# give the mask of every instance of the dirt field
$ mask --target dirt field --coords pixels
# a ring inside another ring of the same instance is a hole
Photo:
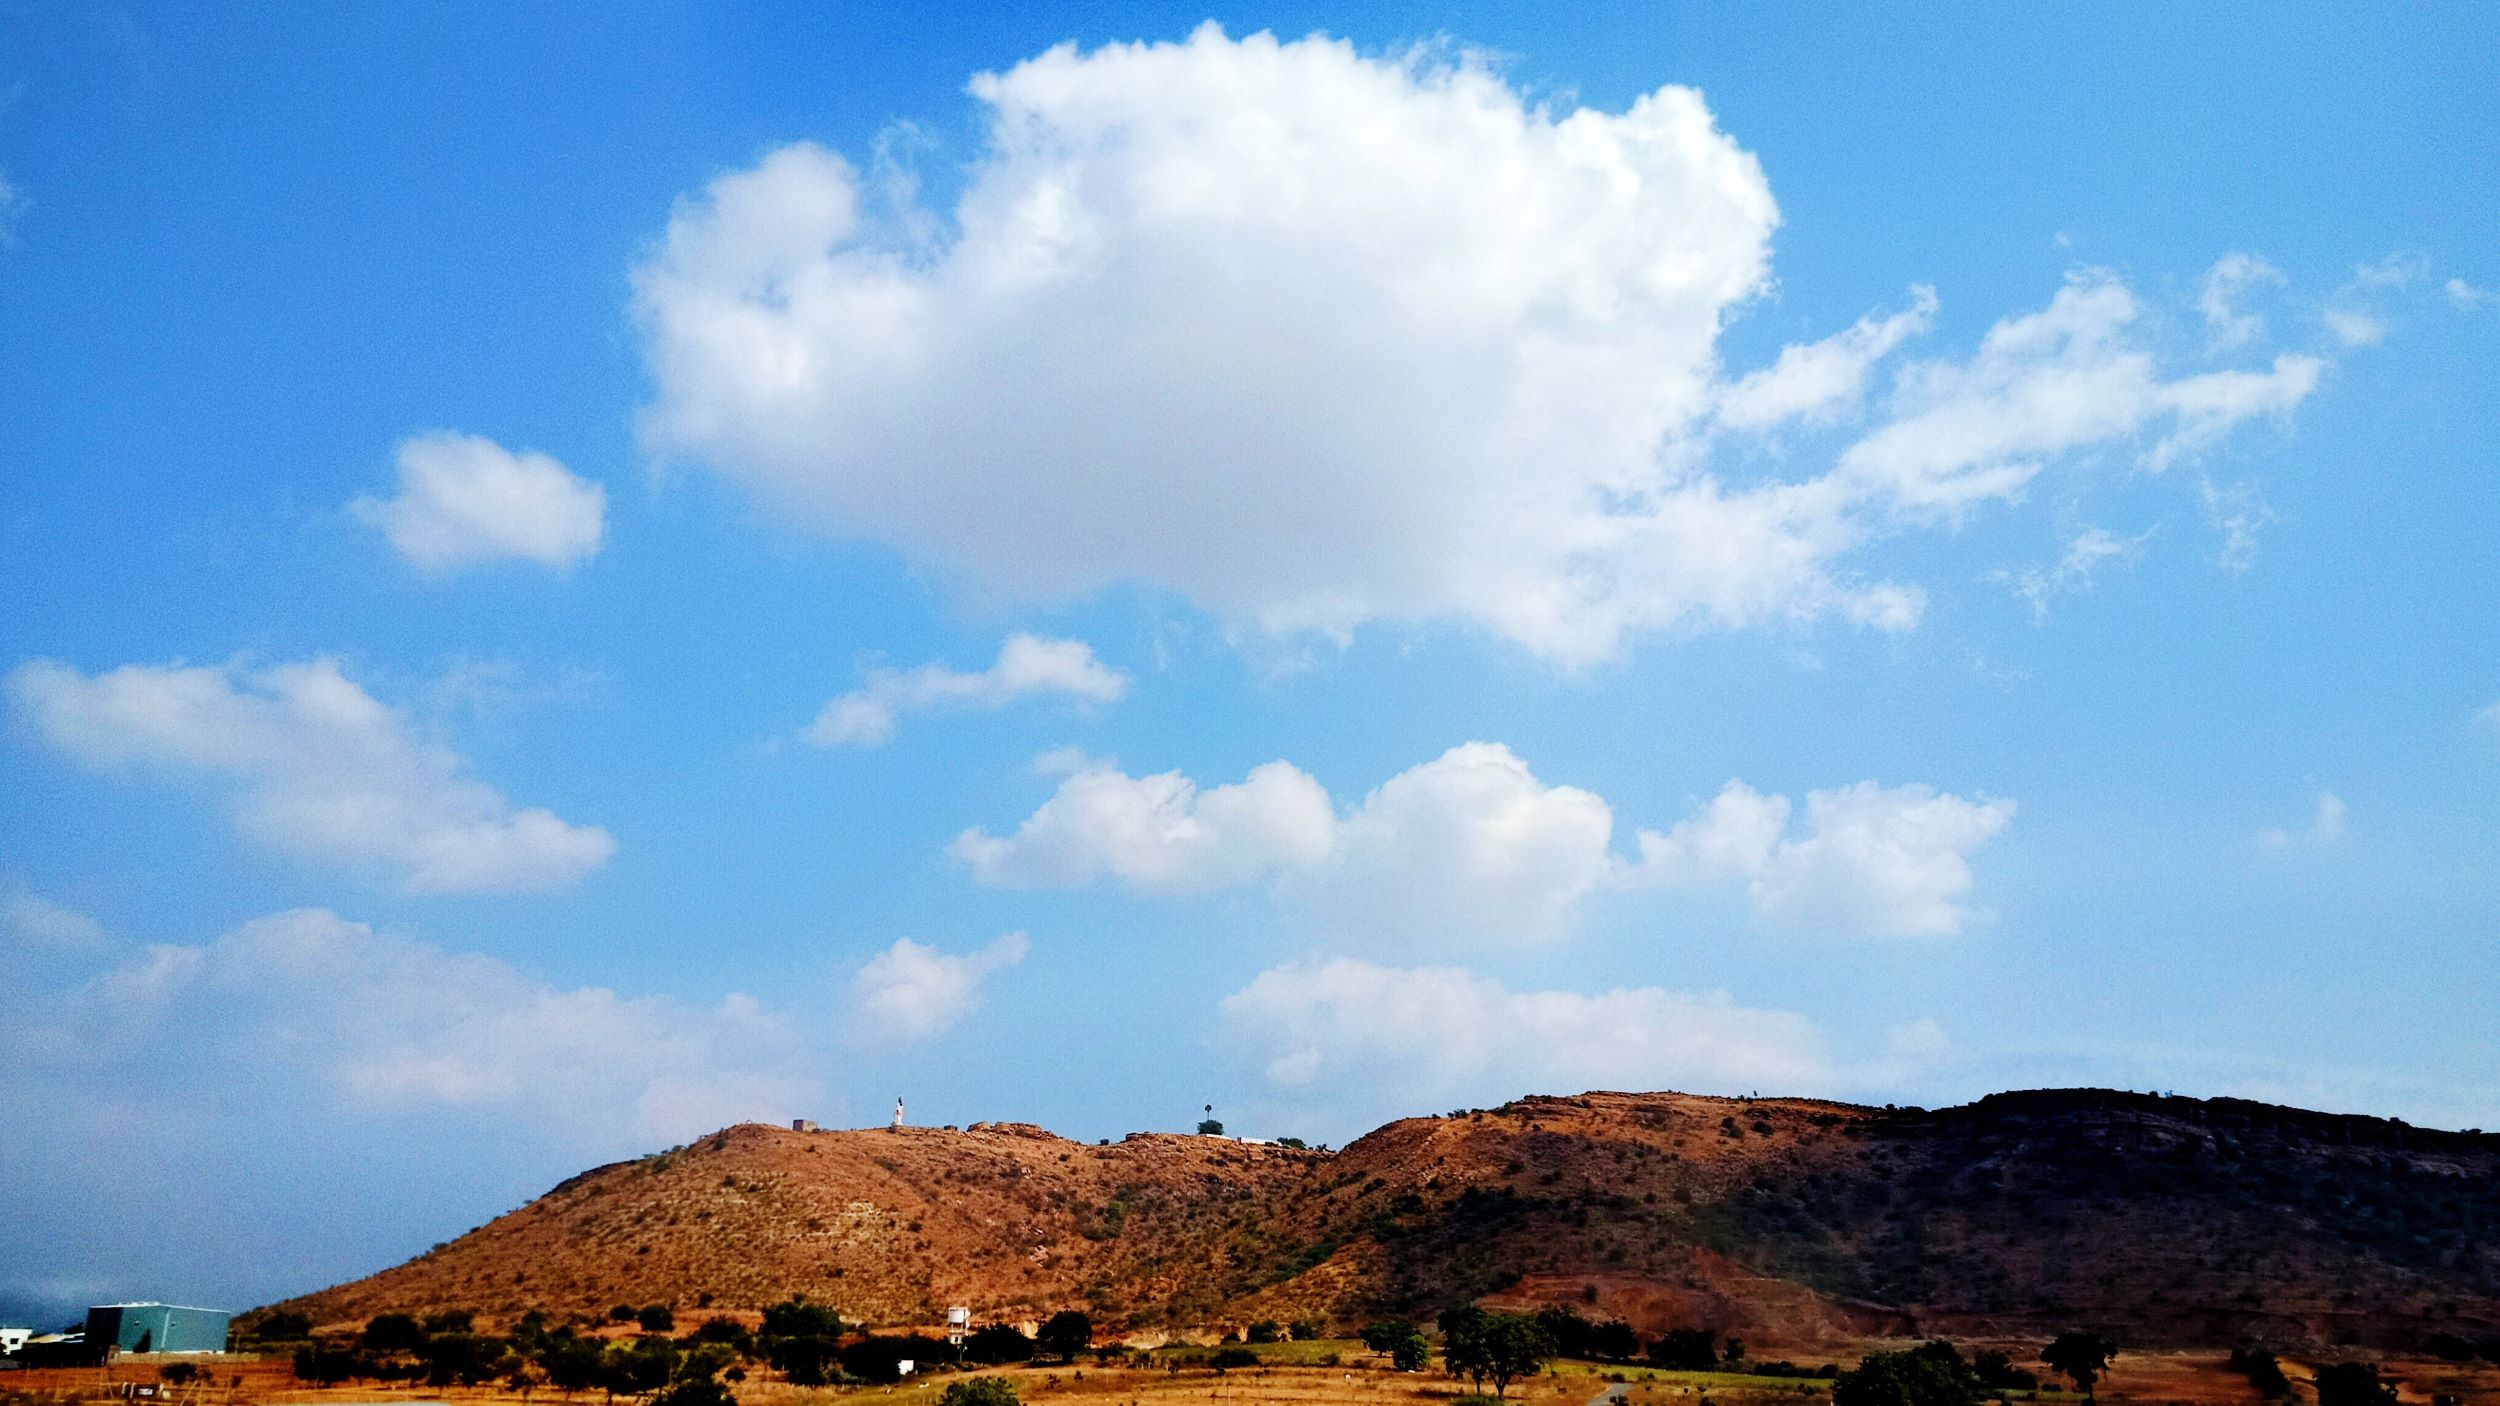
[[[1143,1365],[1018,1369],[1007,1372],[1031,1406],[1447,1406],[1467,1388],[1435,1373],[1396,1374],[1370,1364],[1356,1345],[1345,1345],[1343,1366],[1288,1361],[1228,1371]],[[1589,1406],[1600,1393],[1619,1384],[1624,1406],[1808,1406],[1829,1400],[1827,1381],[1633,1368],[1618,1370],[1564,1362],[1532,1380],[1512,1384],[1509,1397],[1522,1406]],[[519,1394],[505,1389],[357,1385],[317,1388],[298,1384],[286,1360],[219,1359],[200,1382],[152,1398],[166,1406],[364,1406],[381,1403],[441,1402],[453,1406],[523,1406]],[[2102,1402],[2188,1406],[2257,1406],[2261,1399],[2216,1353],[2122,1354],[2099,1393]],[[124,1361],[108,1369],[56,1369],[0,1373],[0,1406],[78,1406],[120,1400],[124,1384],[158,1384],[160,1365]],[[937,1374],[892,1387],[799,1388],[776,1382],[748,1381],[737,1389],[741,1406],[932,1406],[952,1374]],[[2387,1363],[2406,1406],[2430,1406],[2439,1393],[2472,1406],[2500,1406],[2500,1367],[2412,1360]],[[530,1395],[529,1406],[611,1406],[601,1393],[564,1394],[541,1388]],[[2283,1364],[2306,1402],[2313,1361],[2285,1358]],[[2035,1398],[2044,1406],[2076,1406],[2081,1397],[2051,1388]],[[1279,1358],[1325,1356],[1323,1343]]]

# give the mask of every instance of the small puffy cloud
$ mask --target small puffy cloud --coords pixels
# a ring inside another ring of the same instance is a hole
[[[1577,788],[1548,786],[1500,744],[1467,743],[1389,779],[1343,816],[1319,782],[1285,761],[1255,767],[1243,782],[1203,791],[1179,772],[1131,778],[1105,762],[1046,758],[1073,767],[1052,796],[1008,838],[972,828],[957,839],[952,852],[981,883],[1001,887],[1076,887],[1107,879],[1143,893],[1192,893],[1274,880],[1280,898],[1332,930],[1473,940],[1534,941],[1559,936],[1573,925],[1582,900],[1609,882],[1612,813],[1602,798]]]
[[[990,975],[1021,962],[1029,952],[1028,936],[1020,931],[1006,934],[977,951],[954,955],[904,937],[862,966],[853,980],[853,1000],[865,1034],[886,1038],[925,1039],[947,1031],[975,1008],[979,985]]]
[[[1028,696],[1051,693],[1100,704],[1118,700],[1127,688],[1127,676],[1102,664],[1085,642],[1015,634],[1005,641],[991,667],[966,673],[935,662],[907,671],[876,669],[862,688],[830,700],[804,736],[818,746],[879,745],[891,739],[901,713],[941,708],[994,709]]]
[[[552,457],[532,450],[516,453],[482,437],[446,431],[413,436],[397,446],[399,493],[390,499],[359,498],[349,505],[350,513],[382,531],[401,557],[431,575],[504,559],[520,559],[567,571],[597,553],[604,535],[605,489],[572,473]]]
[[[2500,304],[2500,293],[2477,287],[2460,278],[2450,278],[2443,284],[2443,291],[2455,307],[2470,310]]]
[[[1961,932],[1975,914],[1962,903],[1974,884],[1967,855],[2005,829],[2016,809],[2011,799],[1973,801],[1918,784],[1886,788],[1871,781],[1807,794],[1803,828],[1792,836],[1790,802],[1732,781],[1697,815],[1664,832],[1640,832],[1641,862],[1627,874],[1627,883],[1684,886],[1741,879],[1758,914],[1777,925],[1831,935],[1944,936]]]
[[[232,790],[235,824],[252,842],[318,864],[393,871],[411,893],[545,890],[569,885],[610,858],[615,843],[605,829],[572,825],[542,808],[516,809],[494,788],[470,777],[459,754],[419,736],[405,716],[374,699],[325,658],[261,668],[129,665],[91,676],[55,660],[32,660],[7,675],[7,690],[20,713],[50,745],[96,770],[143,768],[216,777]]]
[[[2199,309],[2206,323],[2209,347],[2217,351],[2231,350],[2253,341],[2263,333],[2263,319],[2243,306],[2248,295],[2264,287],[2281,287],[2286,281],[2282,273],[2263,257],[2243,252],[2231,252],[2216,262],[2203,278],[2199,292]]]
[[[91,915],[63,906],[25,888],[13,888],[0,898],[0,933],[5,933],[10,942],[32,950],[59,953],[93,952],[112,946],[113,939],[107,929]]]
[[[2270,827],[2260,831],[2258,838],[2262,845],[2274,849],[2331,844],[2341,840],[2346,834],[2347,805],[2340,797],[2330,792],[2320,792],[2309,825],[2298,830]]]
[[[1343,813],[1314,779],[1282,760],[1255,769],[1244,782],[1203,792],[1179,772],[1139,778],[1079,757],[1055,794],[1007,838],[975,828],[958,837],[952,852],[982,883],[999,887],[1077,887],[1108,880],[1145,893],[1187,893],[1267,883],[1280,903],[1336,936],[1425,943],[1531,944],[1567,935],[1589,899],[1608,890],[1744,880],[1765,919],[1836,934],[1920,935],[1957,933],[1973,915],[1960,903],[1974,884],[1966,856],[2011,821],[2013,801],[1972,801],[1917,785],[1883,788],[1869,782],[1808,795],[1803,833],[1789,835],[1790,802],[1733,782],[1699,814],[1664,833],[1640,831],[1637,863],[1613,853],[1614,815],[1604,798],[1579,788],[1546,784],[1504,745],[1471,741],[1392,777]]]
[[[1272,968],[1222,1002],[1219,1038],[1284,1090],[1349,1093],[1393,1087],[1408,1104],[1460,1096],[1490,1100],[1521,1092],[1587,1088],[1829,1088],[1833,1081],[1817,1029],[1798,1013],[1741,1007],[1724,992],[1692,994],[1651,987],[1621,988],[1592,996],[1563,991],[1516,991],[1464,970],[1447,967],[1393,967],[1342,959]]]
[[[1720,425],[1739,430],[1762,430],[1791,420],[1829,421],[1857,408],[1873,367],[1908,338],[1928,331],[1938,304],[1934,289],[1921,285],[1912,290],[1912,307],[1887,317],[1866,316],[1845,331],[1813,343],[1787,346],[1772,366],[1747,374],[1719,392],[1715,414]]]
[[[1006,888],[1074,888],[1107,879],[1147,893],[1193,893],[1238,886],[1288,865],[1307,864],[1328,853],[1337,822],[1327,793],[1311,776],[1280,760],[1254,768],[1242,782],[1204,790],[1178,772],[1131,778],[1111,763],[1055,755],[1046,761],[1073,767],[1050,798],[1009,836],[994,836],[976,827],[960,834],[949,851],[983,885]]]
[[[664,997],[625,997],[604,988],[557,988],[492,957],[451,952],[309,908],[258,918],[204,944],[153,946],[68,991],[43,994],[12,1014],[0,1041],[20,1075],[71,1089],[134,1079],[164,1097],[213,1100],[235,1090],[297,1089],[327,1108],[352,1114],[437,1107],[493,1110],[600,1140],[622,1127],[645,1139],[680,1139],[745,1118],[778,1116],[813,1089],[794,1027],[746,995],[698,1008]]]
[[[2050,602],[2058,596],[2090,592],[2100,572],[2111,565],[2130,565],[2140,557],[2151,532],[2128,537],[2097,527],[2085,527],[2070,537],[2058,561],[2050,565],[2029,567],[2017,572],[1999,572],[1995,576],[2029,604],[2036,624],[2047,620]]]
[[[1608,884],[1616,863],[1610,852],[1613,818],[1607,802],[1585,789],[1544,784],[1509,749],[1499,744],[1470,742],[1393,777],[1365,797],[1338,825],[1335,845],[1322,858],[1284,876],[1282,896],[1340,933],[1402,933],[1463,942],[1551,940],[1575,927],[1582,901]]]

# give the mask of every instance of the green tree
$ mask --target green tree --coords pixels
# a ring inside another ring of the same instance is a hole
[[[1867,1354],[1856,1369],[1840,1374],[1833,1382],[1831,1406],[1970,1406],[1976,1399],[1975,1385],[1966,1372],[1957,1373],[1941,1356],[1921,1350]]]
[[[652,1406],[736,1406],[735,1397],[726,1385],[711,1377],[697,1380],[684,1380],[673,1383],[662,1391],[653,1399]]]
[[[1975,1354],[1972,1360],[1972,1370],[1984,1389],[2001,1392],[2036,1391],[2039,1383],[2036,1374],[2013,1365],[2010,1357],[2002,1351],[1984,1350]]]
[[[840,1337],[843,1331],[843,1323],[837,1312],[828,1305],[810,1302],[803,1294],[766,1308],[762,1315],[760,1335],[767,1338],[800,1337]]]
[[[2095,1387],[2119,1351],[2113,1341],[2096,1332],[2071,1330],[2061,1334],[2041,1352],[2041,1361],[2074,1382],[2088,1400],[2096,1400]]]
[[[362,1335],[362,1345],[368,1352],[385,1354],[415,1352],[423,1346],[426,1338],[425,1331],[415,1318],[405,1313],[391,1313],[377,1316],[368,1321]]]
[[[1718,1366],[1715,1331],[1705,1328],[1671,1329],[1651,1344],[1648,1355],[1653,1365],[1670,1370],[1707,1371]]]
[[[1482,1328],[1487,1376],[1494,1382],[1496,1399],[1505,1397],[1508,1384],[1516,1378],[1535,1375],[1555,1353],[1552,1337],[1531,1316],[1503,1313],[1487,1315]]]
[[[1428,1342],[1414,1323],[1399,1318],[1374,1321],[1362,1328],[1360,1336],[1367,1349],[1388,1356],[1395,1371],[1420,1371],[1428,1361]]]
[[[636,1322],[643,1331],[651,1333],[668,1333],[674,1330],[675,1323],[673,1309],[670,1305],[657,1303],[648,1305],[636,1311]]]
[[[969,1334],[964,1345],[965,1358],[973,1362],[988,1365],[1003,1365],[1030,1361],[1034,1354],[1034,1341],[1013,1326],[1006,1324],[986,1324]]]
[[[1197,1134],[1211,1136],[1221,1136],[1224,1132],[1224,1126],[1221,1121],[1211,1118],[1200,1120],[1196,1127]]]
[[[311,1342],[293,1353],[293,1372],[299,1380],[319,1385],[330,1385],[372,1375],[372,1363],[360,1353],[340,1347]]]
[[[2229,1358],[2231,1368],[2245,1375],[2260,1394],[2269,1398],[2288,1398],[2292,1393],[2291,1383],[2281,1369],[2278,1359],[2271,1351],[2254,1347],[2234,1347]]]
[[[1094,1330],[1090,1317],[1082,1311],[1062,1310],[1054,1314],[1041,1325],[1036,1338],[1036,1345],[1041,1353],[1061,1361],[1073,1361],[1076,1356],[1090,1347]]]
[[[2317,1370],[2314,1377],[2318,1406],[2392,1406],[2398,1399],[2395,1383],[2383,1377],[2378,1367],[2369,1363],[2349,1362],[2328,1365]]]
[[[426,1383],[431,1386],[476,1385],[495,1376],[498,1362],[507,1350],[501,1341],[468,1333],[446,1332],[431,1335],[417,1351]]]
[[[939,1398],[939,1406],[1021,1406],[1014,1382],[998,1376],[977,1376],[950,1383]]]
[[[1638,1336],[1626,1321],[1616,1318],[1597,1324],[1591,1330],[1589,1348],[1592,1355],[1605,1360],[1624,1361],[1639,1355],[1641,1348]]]
[[[1550,1306],[1538,1311],[1533,1320],[1544,1329],[1553,1343],[1556,1355],[1568,1358],[1588,1358],[1591,1354],[1591,1342],[1595,1326],[1575,1310],[1559,1306]]]
[[[427,1315],[422,1321],[423,1330],[429,1334],[453,1333],[460,1334],[472,1333],[475,1329],[474,1311],[463,1308],[454,1308]]]
[[[1277,1342],[1282,1336],[1283,1330],[1281,1324],[1274,1320],[1259,1320],[1250,1324],[1245,1331],[1245,1338],[1247,1342],[1255,1344],[1269,1344]]]
[[[540,1351],[540,1363],[546,1370],[549,1383],[567,1394],[587,1389],[599,1383],[604,1363],[603,1347],[595,1340],[568,1336],[551,1339]]]
[[[639,1396],[657,1391],[669,1384],[676,1375],[680,1354],[673,1341],[659,1337],[643,1337],[610,1349],[605,1355],[601,1385],[611,1392]]]

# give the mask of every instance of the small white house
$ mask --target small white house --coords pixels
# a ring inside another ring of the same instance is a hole
[[[0,1354],[15,1354],[26,1345],[33,1335],[33,1329],[26,1327],[0,1327]]]

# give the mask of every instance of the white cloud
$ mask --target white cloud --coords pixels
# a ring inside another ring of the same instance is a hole
[[[1279,901],[1336,937],[1439,945],[1537,943],[1569,934],[1588,900],[1605,890],[1743,879],[1764,919],[1836,935],[1957,933],[1974,915],[1961,903],[1974,884],[1966,856],[2011,821],[2013,801],[1971,801],[1915,784],[1887,789],[1870,782],[1809,794],[1803,833],[1789,837],[1790,802],[1733,782],[1697,816],[1664,833],[1639,832],[1640,860],[1630,864],[1613,853],[1613,813],[1604,798],[1583,789],[1545,784],[1506,746],[1472,741],[1394,776],[1341,815],[1320,783],[1282,760],[1254,769],[1246,782],[1202,794],[1179,772],[1133,779],[1108,764],[1077,759],[1056,793],[1009,838],[968,829],[951,851],[984,884],[1001,887],[1079,887],[1106,880],[1146,893],[1187,893],[1270,882]]]
[[[77,1085],[133,1078],[158,1095],[186,1100],[265,1097],[299,1079],[330,1108],[366,1113],[439,1106],[496,1110],[602,1141],[622,1127],[645,1139],[680,1139],[742,1119],[779,1117],[814,1088],[793,1025],[741,994],[701,1008],[662,997],[625,997],[604,988],[557,988],[491,957],[451,952],[309,908],[258,918],[202,945],[154,945],[69,992],[49,994],[14,1013],[0,1037],[19,1076]]]
[[[2335,843],[2345,837],[2347,804],[2332,792],[2320,792],[2309,826],[2297,831],[2276,827],[2269,827],[2259,832],[2258,841],[2267,847],[2280,849],[2301,845],[2322,845]]]
[[[1871,314],[1843,332],[1813,343],[1787,346],[1772,366],[1749,374],[1721,390],[1716,411],[1718,422],[1732,429],[1759,430],[1790,420],[1829,421],[1858,407],[1871,369],[1909,337],[1928,331],[1938,304],[1934,289],[1922,285],[1912,290],[1913,307],[1880,320]]]
[[[2060,559],[2052,565],[1996,574],[1994,579],[2004,582],[2030,605],[2035,623],[2046,621],[2051,600],[2062,595],[2090,592],[2100,571],[2114,564],[2130,565],[2140,557],[2151,531],[2128,538],[2099,527],[2085,527],[2070,537]]]
[[[2393,253],[2373,264],[2357,266],[2351,278],[2332,295],[2321,316],[2326,328],[2342,346],[2357,348],[2381,343],[2388,331],[2387,310],[2390,301],[2431,278],[2429,259],[2419,254]]]
[[[1913,584],[1862,579],[1847,558],[1872,537],[2008,496],[2060,455],[2137,437],[2156,466],[2308,395],[2320,363],[2292,356],[2232,381],[2162,378],[2128,290],[2105,274],[2083,274],[2043,313],[2002,321],[1971,364],[1933,363],[1902,379],[1892,419],[1829,473],[1721,479],[1717,437],[1847,414],[1876,363],[1932,320],[1933,292],[1729,381],[1720,376],[1719,329],[1766,288],[1777,209],[1761,170],[1689,88],[1663,87],[1617,114],[1534,104],[1481,60],[1430,52],[1375,59],[1328,39],[1230,38],[1210,24],[1182,43],[1062,48],[972,82],[990,125],[950,224],[908,207],[910,182],[869,176],[817,145],[791,145],[683,200],[633,282],[655,396],[642,422],[653,450],[711,465],[821,532],[877,540],[987,595],[1047,601],[1128,582],[1177,592],[1249,632],[1340,637],[1369,621],[1464,621],[1569,667],[1610,658],[1641,635],[1841,619],[1892,631],[1916,625],[1923,597]]]
[[[2263,318],[2242,308],[2242,300],[2261,287],[2281,287],[2286,281],[2282,273],[2262,257],[2241,251],[2224,255],[2206,274],[2200,285],[2199,307],[2207,326],[2209,347],[2219,352],[2243,346],[2263,334]]]
[[[1973,801],[1916,784],[1885,789],[1872,781],[1808,793],[1803,833],[1789,837],[1790,802],[1732,781],[1698,815],[1664,832],[1640,832],[1641,862],[1626,881],[1681,886],[1741,878],[1759,915],[1776,924],[1830,935],[1939,936],[1958,934],[1976,915],[1962,902],[1974,884],[1967,854],[2004,830],[2016,810],[2011,799]]]
[[[978,987],[989,975],[1022,962],[1030,950],[1028,936],[1021,931],[1005,934],[980,950],[954,955],[904,937],[862,966],[853,980],[854,1004],[865,1034],[884,1038],[926,1039],[949,1030],[976,1007]]]
[[[934,662],[909,671],[874,669],[864,687],[830,700],[804,736],[818,746],[879,745],[891,739],[900,713],[946,707],[991,710],[1032,694],[1055,693],[1100,704],[1115,701],[1126,691],[1127,676],[1100,663],[1086,643],[1018,634],[1006,639],[994,663],[986,670],[965,673]]]
[[[1631,632],[1839,614],[1897,620],[1901,591],[1877,599],[1824,569],[1840,542],[1827,510],[1776,485],[1740,492],[1666,465],[1668,447],[1709,412],[1720,319],[1764,286],[1775,208],[1756,162],[1718,130],[1696,92],[1664,88],[1620,114],[1535,108],[1481,63],[1365,59],[1340,42],[1226,38],[1210,25],[1184,43],[1057,50],[972,85],[993,121],[945,248],[907,255],[883,248],[848,163],[814,146],[787,147],[684,204],[635,282],[658,397],[645,422],[655,447],[707,461],[831,533],[891,541],[921,561],[1008,596],[1065,597],[1121,580],[1172,588],[1234,621],[1278,632],[1342,632],[1371,619],[1463,618],[1566,662],[1605,657]]]
[[[2319,364],[2289,357],[2236,383],[2162,379],[2127,290],[2106,275],[2083,275],[2044,313],[2002,322],[1970,365],[1933,364],[1904,379],[1891,423],[1828,472],[1729,483],[1713,472],[1716,436],[1848,413],[1875,363],[1932,320],[1933,292],[1728,382],[1720,377],[1719,328],[1767,287],[1776,206],[1756,160],[1716,127],[1698,92],[1668,86],[1615,113],[1535,105],[1477,58],[1365,58],[1343,42],[1228,38],[1211,24],[1183,43],[1061,48],[971,84],[990,126],[946,235],[885,176],[866,179],[822,147],[790,145],[680,203],[658,250],[635,270],[636,304],[656,396],[643,421],[652,448],[717,468],[819,531],[892,543],[914,561],[994,596],[1061,600],[1121,582],[1173,590],[1250,632],[1341,637],[1369,621],[1461,620],[1569,667],[1607,659],[1642,635],[1841,619],[1892,631],[1915,626],[1924,598],[1913,584],[1863,580],[1846,558],[1873,536],[2013,494],[2049,460],[2105,442],[2144,436],[2156,465],[2308,395]]]
[[[2132,330],[2141,312],[2134,294],[2110,275],[2087,271],[2073,276],[2045,310],[1996,323],[1970,361],[1912,364],[1898,377],[1888,422],[1842,453],[1839,474],[1845,482],[1908,517],[1953,520],[1981,502],[2016,497],[2048,461],[2087,446],[2152,436],[2142,461],[2154,470],[2210,448],[2251,417],[2286,414],[2314,390],[2325,364],[2314,357],[2283,355],[2265,372],[2219,371],[2163,381],[2149,346]]]
[[[1312,863],[1331,849],[1336,822],[1327,792],[1311,777],[1282,760],[1255,767],[1241,783],[1205,790],[1177,772],[1130,778],[1111,763],[1055,756],[1044,761],[1072,766],[1055,793],[1009,837],[995,837],[976,827],[960,834],[949,851],[983,885],[1008,888],[1078,887],[1105,879],[1151,893],[1195,893],[1236,886],[1259,879],[1281,866]]]
[[[22,887],[9,890],[0,900],[0,929],[12,942],[37,951],[72,953],[101,950],[112,945],[111,933],[91,915],[64,906]]]
[[[5,176],[0,176],[0,249],[11,248],[17,244],[17,222],[30,202]]]
[[[2384,320],[2376,314],[2359,308],[2330,306],[2322,314],[2326,326],[2339,342],[2347,347],[2361,347],[2375,345],[2383,340],[2387,330]]]
[[[2221,485],[2207,479],[2199,484],[2200,499],[2208,522],[2222,534],[2222,543],[2215,558],[2215,564],[2234,573],[2246,572],[2255,565],[2262,529],[2280,519],[2253,483]]]
[[[1284,876],[1281,895],[1337,932],[1401,934],[1447,942],[1532,942],[1558,938],[1576,926],[1581,903],[1611,880],[1616,862],[1610,852],[1613,814],[1603,798],[1579,788],[1546,785],[1505,746],[1471,741],[1399,774],[1375,789],[1345,817],[1326,856]]]
[[[2476,287],[2461,278],[2450,278],[2443,284],[2443,290],[2452,303],[2459,308],[2470,310],[2500,303],[2500,293]]]
[[[532,451],[516,453],[482,437],[445,431],[410,437],[396,447],[400,491],[391,499],[358,498],[349,505],[350,513],[383,531],[398,554],[424,572],[441,573],[497,560],[522,559],[566,571],[595,555],[603,541],[606,495],[603,486],[575,476],[551,456]]]
[[[234,786],[236,824],[253,842],[309,861],[396,871],[407,890],[423,893],[528,890],[567,886],[609,859],[615,843],[605,829],[570,825],[543,808],[515,809],[497,790],[468,776],[460,755],[416,735],[405,716],[377,701],[325,658],[264,668],[127,665],[92,677],[56,660],[33,660],[10,672],[6,685],[18,709],[51,745],[95,769],[149,767],[219,776]]]
[[[2500,732],[2500,701],[2496,701],[2477,712],[2476,720],[2485,726]]]
[[[1829,1089],[1834,1078],[1813,1023],[1792,1012],[1741,1007],[1724,992],[1691,994],[1650,987],[1617,989],[1593,996],[1555,990],[1516,992],[1467,971],[1445,967],[1395,968],[1343,959],[1273,968],[1222,1001],[1221,1040],[1259,1065],[1279,1087],[1346,1094],[1393,1087],[1404,1102],[1589,1088]]]

